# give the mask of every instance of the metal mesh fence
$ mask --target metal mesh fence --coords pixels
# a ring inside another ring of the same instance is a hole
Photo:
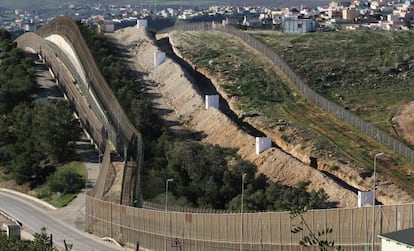
[[[74,75],[80,88],[84,93],[88,93],[87,97],[88,101],[91,106],[84,106],[89,108],[106,128],[93,132],[101,135],[101,137],[108,138],[118,153],[126,160],[134,160],[133,169],[129,168],[123,178],[122,190],[123,198],[128,198],[120,202],[127,204],[134,203],[138,205],[142,203],[140,195],[140,171],[143,165],[143,142],[140,134],[131,123],[126,114],[115,97],[112,91],[99,71],[88,47],[83,39],[79,29],[75,23],[70,19],[66,17],[59,17],[39,29],[37,33],[42,37],[47,37],[55,34],[59,35],[67,40],[77,54],[78,59],[85,70],[86,82],[82,80],[76,72],[75,68],[63,53],[59,53]],[[60,49],[53,46],[55,48],[47,47],[52,50],[57,51]],[[131,163],[127,166],[131,167]],[[100,145],[105,146],[105,144]]]
[[[102,199],[109,188],[106,186],[107,182],[106,181],[110,175],[111,159],[110,152],[110,148],[111,147],[107,146],[104,153],[102,162],[100,165],[100,171],[96,183],[89,193],[92,197],[93,196],[98,199]]]
[[[245,250],[302,250],[298,242],[309,233],[306,229],[301,233],[294,234],[290,231],[296,226],[304,226],[301,222],[299,217],[292,218],[290,212],[228,213],[203,213],[164,211],[130,207],[113,204],[90,197],[87,197],[86,214],[87,230],[102,236],[109,236],[123,241],[132,247],[138,240],[140,246],[153,250],[170,250],[175,250],[173,246],[176,238],[179,242],[183,250],[240,250],[240,246]],[[311,210],[302,215],[313,233],[332,227],[332,233],[327,235],[327,239],[332,241],[348,250],[361,250],[372,245],[372,234],[374,229],[374,238],[375,249],[379,251],[379,241],[378,234],[413,227],[414,204],[368,207],[344,209]]]
[[[95,113],[90,109],[86,99],[81,94],[78,89],[79,88],[74,82],[74,80],[68,69],[64,64],[60,63],[62,61],[55,55],[57,54],[46,40],[33,33],[27,33],[24,35],[19,37],[16,41],[20,48],[31,48],[41,55],[48,65],[60,86],[66,94],[66,97],[74,107],[80,120],[87,131],[97,144],[103,144],[105,141],[102,131],[104,130],[104,126],[95,115]]]
[[[68,40],[75,50],[80,61],[86,72],[87,77],[89,81],[84,88],[92,89],[93,92],[101,105],[101,109],[94,109],[95,114],[100,114],[104,112],[106,113],[101,116],[109,119],[114,128],[108,128],[108,135],[116,135],[116,139],[115,139],[117,151],[123,156],[125,151],[128,147],[130,142],[133,137],[138,137],[140,140],[140,133],[136,131],[136,130],[129,120],[126,114],[115,97],[112,91],[99,71],[91,54],[76,24],[71,19],[64,17],[59,17],[39,29],[37,33],[42,37],[46,37],[53,34],[61,35],[63,37]],[[138,139],[140,147],[142,149],[142,142]],[[142,155],[140,151],[138,156]],[[80,84],[84,84],[82,81]]]

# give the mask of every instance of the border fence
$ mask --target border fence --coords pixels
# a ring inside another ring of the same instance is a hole
[[[137,208],[114,204],[88,196],[85,211],[87,231],[104,236],[108,236],[123,242],[132,247],[137,243],[142,247],[151,250],[179,250],[200,250],[204,251],[225,250],[250,250],[254,251],[269,250],[304,250],[298,243],[304,236],[309,234],[299,217],[292,218],[289,212],[228,213],[203,213],[168,211]],[[371,250],[373,231],[374,237],[375,250],[380,250],[378,234],[412,227],[414,219],[414,204],[382,206],[341,209],[312,210],[304,213],[303,217],[313,233],[317,233],[327,228],[331,228],[333,233],[326,235],[327,239],[332,241],[346,250]],[[304,227],[304,232],[294,234],[290,231],[296,226]],[[305,250],[319,250],[317,246]]]
[[[110,236],[123,241],[129,245],[139,244],[143,247],[153,250],[214,250],[304,250],[298,243],[301,239],[310,233],[306,229],[300,233],[294,234],[290,231],[296,226],[304,226],[298,217],[292,218],[289,212],[234,213],[213,212],[209,213],[202,210],[170,211],[171,210],[135,208],[127,207],[89,198],[86,207],[87,230],[105,236]],[[313,233],[332,227],[332,233],[326,237],[347,250],[370,250],[373,245],[375,250],[379,250],[379,240],[376,236],[380,233],[396,231],[414,226],[414,204],[382,206],[344,209],[311,210],[302,215]],[[412,150],[402,143],[318,94],[308,87],[298,75],[272,50],[247,34],[228,26],[215,26],[215,30],[221,30],[241,38],[246,43],[265,55],[281,68],[282,70],[307,97],[335,116],[346,121],[413,162],[413,155]],[[190,31],[195,30],[213,30],[213,25],[205,22],[171,28],[174,30]],[[315,246],[312,250],[319,250]]]
[[[86,196],[85,215],[87,231],[102,236],[109,236],[133,248],[138,242],[141,247],[152,250],[288,250],[292,251],[304,249],[299,244],[300,240],[309,233],[305,227],[303,232],[294,234],[290,231],[296,226],[305,226],[299,217],[294,218],[287,212],[232,213],[196,211],[188,212],[137,208],[105,201],[95,197],[92,192]],[[373,245],[379,251],[379,239],[375,237],[378,233],[390,232],[414,226],[414,203],[405,205],[381,206],[344,209],[313,210],[304,213],[303,218],[312,232],[316,233],[327,228],[332,228],[332,232],[326,238],[333,241],[347,250],[364,250]],[[121,153],[134,149],[138,170],[142,165],[142,141],[139,134],[131,124],[97,69],[76,25],[66,18],[59,18],[40,29],[38,34],[45,36],[52,34],[59,34],[67,38],[72,44],[87,72],[89,80],[88,88],[92,88],[107,113],[117,139],[116,149]],[[270,49],[247,34],[230,27],[216,26],[215,29],[222,30],[239,37],[248,44],[270,58],[296,85],[307,97],[331,113],[355,126],[402,155],[413,161],[412,150],[397,140],[379,130],[314,92]],[[59,61],[56,50],[43,40],[29,33],[20,38],[21,45],[30,47],[40,54],[44,54],[54,73],[59,74],[58,78],[66,92],[74,91],[73,80]],[[106,129],[95,113],[94,108],[88,109],[85,100],[75,95],[72,101],[81,112],[85,121],[93,120],[90,134],[103,144]],[[188,26],[174,27],[175,30],[205,30],[212,29],[212,25],[207,22]],[[101,194],[104,187],[99,187],[95,192]],[[109,156],[107,152],[104,160]],[[317,246],[312,250],[318,250]]]
[[[83,125],[99,148],[103,148],[107,146],[106,142],[109,141],[118,153],[125,161],[125,170],[122,181],[121,198],[121,203],[128,205],[142,205],[140,186],[140,173],[143,163],[143,144],[141,135],[133,126],[97,67],[90,51],[84,40],[76,23],[67,17],[58,17],[39,29],[36,34],[32,33],[27,33],[21,36],[17,40],[19,47],[30,47],[37,53],[41,55],[55,75],[56,80],[67,95],[68,99],[74,106]],[[51,35],[60,35],[67,42],[77,54],[77,58],[85,71],[86,82],[71,61],[60,47],[44,38]]]
[[[37,32],[41,37],[45,37],[55,34],[59,35],[66,39],[77,53],[78,58],[85,71],[87,78],[86,84],[82,80],[79,84],[95,97],[92,103],[96,102],[100,105],[91,107],[96,115],[100,118],[103,124],[109,124],[102,133],[104,137],[110,137],[111,142],[120,156],[122,156],[125,162],[125,170],[129,171],[124,173],[122,180],[121,199],[121,204],[130,205],[134,204],[139,205],[142,203],[140,187],[140,172],[143,165],[143,144],[141,135],[132,124],[96,65],[93,57],[81,34],[80,30],[75,22],[69,18],[65,17],[59,17],[39,29]],[[126,168],[129,166],[127,160],[131,159],[132,159],[136,168]]]

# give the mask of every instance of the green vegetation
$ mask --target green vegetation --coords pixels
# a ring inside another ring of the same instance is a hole
[[[44,104],[36,102],[33,98],[36,85],[36,69],[32,58],[26,56],[10,39],[10,34],[4,30],[0,30],[0,118],[0,167],[5,175],[2,180],[14,179],[19,185],[28,184],[32,188],[38,187],[45,183],[48,176],[54,173],[55,168],[61,165],[73,156],[72,143],[78,138],[79,134],[77,123],[72,115],[71,107],[65,100],[51,101]],[[61,192],[63,196],[73,197],[79,189],[66,189]],[[60,179],[61,185],[66,186],[70,184],[69,179]]]
[[[414,46],[411,42],[414,38],[414,33],[407,31],[339,31],[337,32],[316,33],[301,35],[275,35],[255,34],[256,37],[270,46],[300,73],[308,78],[310,87],[322,95],[348,109],[357,115],[385,130],[391,134],[395,133],[391,124],[391,118],[401,106],[411,101],[414,94],[414,83],[411,79],[414,75]]]
[[[103,35],[98,33],[95,27],[89,27],[82,25],[79,20],[77,23],[83,37],[91,50],[96,63],[102,74],[113,91],[118,101],[123,108],[130,120],[137,130],[141,133],[146,146],[144,156],[151,159],[152,154],[151,147],[162,133],[161,124],[157,114],[153,110],[150,101],[146,99],[143,91],[145,89],[141,81],[133,81],[136,79],[140,80],[141,76],[137,75],[130,69],[125,60],[126,55],[121,54],[120,50]]]
[[[54,247],[51,247],[51,241],[50,237],[47,233],[45,227],[43,227],[40,233],[34,233],[34,240],[30,241],[31,240],[17,240],[14,238],[10,238],[4,233],[0,233],[0,250],[15,251],[19,251],[23,250],[28,251],[37,251],[44,250],[57,251],[58,249]]]
[[[244,205],[244,210],[283,210],[306,207],[315,208],[323,208],[327,207],[326,201],[327,197],[323,189],[317,192],[306,193],[308,183],[302,183],[299,187],[295,188],[272,183],[262,174],[256,177],[257,167],[251,163],[241,159],[232,149],[223,149],[216,145],[210,145],[193,142],[174,142],[167,147],[166,156],[168,161],[166,169],[159,167],[151,170],[151,174],[145,183],[148,191],[151,186],[153,194],[163,194],[164,187],[156,185],[164,182],[167,177],[172,177],[174,181],[170,189],[182,206],[202,208],[227,209],[236,211],[240,210],[241,198],[240,189],[241,191],[242,174],[246,174],[245,184]]]
[[[33,119],[33,127],[37,130],[34,136],[35,141],[38,142],[38,149],[43,152],[49,157],[50,161],[60,163],[68,159],[71,155],[73,145],[70,143],[77,138],[78,133],[77,129],[70,105],[66,101],[53,103],[52,101],[44,105],[35,107],[35,115]]]
[[[300,220],[299,224],[294,224],[291,232],[295,234],[301,234],[303,238],[299,241],[299,245],[306,247],[312,247],[316,248],[317,247],[319,251],[338,251],[345,250],[340,246],[335,244],[335,242],[330,240],[333,229],[331,228],[325,228],[317,232],[317,233],[313,231],[306,220],[302,214],[306,212],[306,208],[297,210],[291,212],[291,219],[299,218]],[[309,234],[305,235],[304,236],[304,232]]]
[[[37,187],[34,191],[37,197],[51,204],[56,207],[63,207],[65,206],[76,197],[77,193],[84,187],[87,177],[87,173],[85,168],[83,164],[77,161],[73,161],[59,167],[54,173],[47,177],[46,183],[41,186]]]
[[[75,193],[79,191],[84,185],[85,181],[83,177],[75,171],[72,167],[68,165],[69,166],[63,166],[56,170],[52,175],[48,177],[47,184],[51,192],[57,192],[65,194],[70,193]]]
[[[170,189],[175,197],[170,200],[177,205],[191,207],[239,210],[241,197],[241,177],[242,173],[247,173],[245,210],[287,210],[296,206],[303,207],[317,208],[326,206],[326,193],[322,190],[310,193],[306,192],[307,183],[303,183],[299,188],[294,188],[272,184],[262,174],[255,178],[256,168],[252,163],[241,160],[232,149],[223,149],[217,146],[192,142],[182,142],[176,141],[166,128],[162,128],[159,117],[153,110],[152,105],[141,90],[145,89],[138,73],[132,72],[120,54],[116,54],[116,47],[103,36],[97,33],[94,27],[86,27],[79,24],[84,37],[101,71],[132,122],[143,135],[145,150],[145,162],[141,180],[144,193],[144,199],[163,202],[162,198],[165,193],[165,180],[172,177],[176,180],[171,185]],[[262,87],[266,88],[266,82]]]
[[[244,114],[256,114],[255,123],[261,123],[264,128],[275,128],[279,121],[286,121],[289,125],[281,134],[282,139],[292,145],[301,145],[301,151],[315,157],[329,161],[335,160],[339,163],[346,163],[352,166],[362,165],[367,171],[372,171],[372,149],[385,152],[390,159],[378,165],[378,170],[389,177],[405,176],[408,169],[413,169],[413,164],[385,148],[355,128],[337,119],[304,98],[291,82],[281,74],[279,70],[266,59],[245,46],[237,38],[218,32],[177,32],[172,35],[175,44],[185,58],[197,67],[206,69],[210,75],[221,80],[218,84],[223,88],[229,96],[236,100],[239,108]],[[320,76],[326,73],[323,67],[315,64],[315,58],[324,58],[320,54],[326,55],[331,61],[325,65],[337,69],[336,60],[340,60],[338,47],[332,45],[325,49],[324,45],[341,39],[336,38],[315,40],[319,36],[330,36],[318,33],[307,35],[288,36],[257,34],[262,40],[270,40],[280,54],[295,49],[295,52],[290,52],[291,61],[311,69]],[[395,179],[394,182],[407,191],[414,193],[413,184],[405,179]],[[373,95],[365,91],[365,104],[368,97],[377,97],[381,92],[380,83],[373,84],[371,88],[376,87]],[[370,37],[361,32],[356,35],[351,34],[347,37]],[[381,116],[377,112],[376,121],[382,121]],[[367,48],[360,50],[368,53],[373,50]],[[320,49],[304,51],[310,47],[316,47]],[[344,44],[355,47],[351,41]],[[369,48],[379,48],[380,44]],[[291,46],[292,41],[296,42],[295,46]],[[342,72],[348,68],[343,66]],[[310,41],[305,44],[300,41]],[[349,74],[344,79],[351,78]],[[341,172],[338,167],[335,172]],[[365,58],[364,64],[369,59]],[[386,102],[382,101],[378,106]],[[365,69],[366,74],[370,73]],[[378,36],[376,40],[381,40]]]
[[[21,184],[29,182],[33,186],[43,183],[49,171],[47,167],[51,164],[58,164],[67,160],[72,155],[72,143],[78,136],[76,129],[76,123],[72,115],[69,104],[65,101],[57,101],[44,104],[38,104],[32,107],[32,103],[22,103],[18,105],[8,114],[2,114],[5,118],[2,128],[5,137],[1,141],[0,153],[3,157],[0,164],[5,167],[6,171],[11,173],[17,183]]]

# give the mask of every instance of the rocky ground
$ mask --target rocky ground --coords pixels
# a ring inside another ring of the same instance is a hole
[[[128,49],[130,56],[130,62],[137,72],[143,73],[144,79],[147,84],[148,95],[152,97],[153,103],[163,117],[166,122],[176,134],[182,136],[189,133],[199,135],[199,139],[208,143],[237,148],[240,156],[255,163],[258,167],[259,171],[263,173],[273,181],[295,186],[302,181],[311,180],[309,188],[315,190],[322,188],[327,192],[330,202],[340,207],[357,207],[357,190],[345,184],[321,171],[311,167],[297,157],[287,153],[279,148],[274,147],[256,156],[255,151],[255,138],[244,131],[230,118],[226,116],[220,111],[212,108],[205,110],[204,97],[197,84],[196,78],[168,56],[165,62],[157,67],[154,66],[154,52],[159,50],[154,40],[149,37],[145,30],[134,27],[129,27],[108,35],[117,43]],[[382,188],[378,194],[381,198],[381,202],[385,204],[393,204],[411,201],[409,196],[391,184],[386,188]],[[364,182],[358,175],[354,176],[349,172],[347,179],[360,183]],[[278,137],[276,131],[267,130],[265,134],[273,139]],[[220,80],[212,79],[213,84]],[[174,44],[174,40],[170,37],[170,41]]]

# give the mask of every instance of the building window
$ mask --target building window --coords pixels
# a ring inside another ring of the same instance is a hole
[[[302,23],[298,23],[297,26],[298,29],[302,29]]]

